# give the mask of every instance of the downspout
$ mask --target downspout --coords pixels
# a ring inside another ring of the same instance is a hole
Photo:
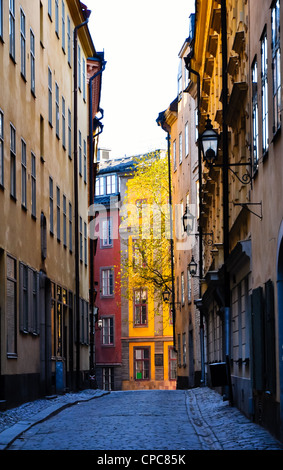
[[[222,52],[222,95],[223,117],[223,222],[224,232],[223,236],[224,252],[224,313],[225,339],[225,356],[227,368],[228,386],[228,390],[227,394],[231,405],[233,405],[233,395],[230,368],[230,348],[231,344],[230,337],[230,278],[227,269],[227,262],[229,255],[229,196],[228,173],[229,164],[228,147],[228,133],[227,118],[228,96],[227,65],[227,17],[226,0],[221,0],[221,18]]]
[[[92,90],[93,80],[98,76],[102,74],[105,69],[106,62],[102,59],[91,59],[100,61],[102,65],[100,70],[90,78],[89,83],[89,156],[90,154],[89,163],[89,191],[90,195],[89,206],[91,207],[93,203],[94,199],[93,162],[94,157],[94,153],[93,144],[94,138],[102,132],[102,126],[100,132],[93,136],[93,124],[92,107],[93,103],[92,96],[93,98]],[[94,241],[92,236],[90,236],[90,291],[89,293],[90,299],[90,353],[89,364],[90,374],[93,374],[94,370],[94,289]],[[90,220],[92,220],[92,216],[90,213]]]
[[[202,291],[201,284],[203,277],[203,233],[201,217],[202,212],[203,208],[202,197],[202,166],[201,151],[201,147],[198,135],[198,157],[199,179],[199,225],[198,229],[199,233],[199,298],[202,299]],[[200,332],[201,354],[201,382],[204,386],[205,382],[205,372],[204,349],[204,333],[203,312],[201,307],[200,310]],[[197,77],[197,98],[198,120],[199,125],[201,118],[200,105],[200,75],[198,72],[191,68],[190,63],[190,55],[184,59],[187,70],[192,73]]]
[[[78,390],[80,387],[80,317],[79,312],[80,300],[79,302],[80,290],[79,265],[79,255],[78,210],[78,160],[77,156],[78,150],[77,146],[78,144],[78,126],[77,122],[78,118],[78,80],[77,59],[78,37],[78,29],[87,25],[89,20],[88,19],[75,27],[73,32],[74,48],[74,183],[75,221],[75,292],[76,296],[75,298],[76,326],[76,342],[77,346],[76,355],[76,385]]]

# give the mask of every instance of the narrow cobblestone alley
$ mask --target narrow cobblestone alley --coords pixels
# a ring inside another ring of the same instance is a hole
[[[248,420],[235,408],[224,402],[219,394],[207,388],[189,390],[167,391],[158,390],[144,391],[113,392],[95,399],[82,400],[37,424],[28,427],[28,415],[17,425],[22,426],[22,432],[17,435],[15,440],[6,446],[9,450],[57,450],[136,451],[176,451],[180,456],[188,451],[213,450],[282,450],[283,446],[264,429]],[[5,431],[0,436],[0,444],[3,440]],[[26,422],[26,431],[23,429]]]

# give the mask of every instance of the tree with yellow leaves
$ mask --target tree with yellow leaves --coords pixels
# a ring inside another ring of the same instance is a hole
[[[165,152],[157,151],[136,159],[134,168],[128,180],[126,195],[121,212],[124,216],[122,220],[121,228],[126,228],[127,236],[121,241],[127,245],[126,255],[122,250],[121,269],[121,283],[127,296],[131,296],[132,290],[146,286],[153,290],[156,299],[162,300],[162,292],[166,289],[170,289],[172,284],[171,271],[170,242],[170,209],[169,205],[168,166]]]

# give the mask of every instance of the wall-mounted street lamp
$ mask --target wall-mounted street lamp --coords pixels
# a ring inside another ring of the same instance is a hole
[[[212,125],[209,116],[207,116],[206,124],[204,132],[199,136],[199,139],[204,160],[208,165],[210,167],[218,167],[222,168],[225,166],[222,164],[217,164],[219,140],[219,135]],[[229,163],[227,166],[227,170],[230,170],[239,181],[243,184],[250,184],[253,178],[250,172],[246,172],[241,178],[231,167],[236,167],[243,166],[252,168],[251,159],[249,162]]]
[[[192,255],[191,261],[188,265],[189,270],[190,274],[192,277],[196,277],[197,267],[197,263],[195,261],[193,256]]]
[[[195,218],[193,214],[189,211],[188,205],[186,205],[186,208],[182,218],[183,226],[185,232],[188,233],[192,232],[194,225]]]
[[[210,165],[214,164],[214,163],[217,159],[218,154],[218,150],[219,134],[214,130],[210,120],[208,116],[207,118],[205,130],[201,135],[200,138],[201,147],[203,154],[204,160]]]
[[[171,306],[175,308],[177,307],[180,311],[181,309],[181,303],[179,302],[170,302],[171,295],[171,291],[169,290],[167,286],[166,285],[165,291],[162,292],[163,300],[164,302],[169,303],[170,303]]]
[[[97,325],[100,331],[102,329],[103,323],[102,319],[100,319],[97,321]]]

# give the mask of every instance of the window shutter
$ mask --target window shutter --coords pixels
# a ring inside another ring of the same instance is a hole
[[[19,327],[20,331],[24,331],[24,316],[23,297],[23,264],[21,263],[19,263]]]
[[[266,352],[265,356],[266,362],[266,387],[269,392],[276,393],[276,365],[275,342],[275,325],[274,302],[274,289],[273,282],[270,280],[265,283],[265,338]]]
[[[264,390],[264,343],[263,320],[263,291],[262,287],[258,287],[257,289],[253,290],[252,295],[251,301],[252,311],[251,317],[252,329],[252,375],[253,387],[257,390]]]

